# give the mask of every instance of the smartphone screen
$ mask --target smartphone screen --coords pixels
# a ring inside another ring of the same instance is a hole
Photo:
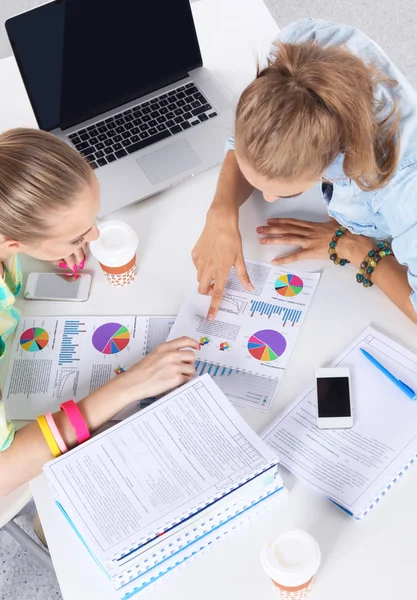
[[[348,377],[317,377],[318,418],[325,418],[351,417],[351,406],[349,390],[349,381]]]
[[[76,280],[75,278],[52,274],[40,274],[37,280],[34,295],[35,297],[44,298],[54,298],[59,299],[63,298],[74,299],[78,298],[78,292],[81,279]]]

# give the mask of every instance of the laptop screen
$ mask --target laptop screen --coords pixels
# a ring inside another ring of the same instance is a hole
[[[189,71],[202,65],[202,61],[189,2],[185,0],[58,0],[9,19],[6,23],[7,32],[40,129],[49,131],[59,126],[65,129],[144,95],[185,77]]]

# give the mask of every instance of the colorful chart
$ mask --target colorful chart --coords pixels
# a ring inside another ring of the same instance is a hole
[[[276,331],[268,329],[259,331],[250,337],[248,343],[248,351],[256,360],[267,362],[273,361],[279,358],[284,352],[286,348],[286,341],[283,335]]]
[[[212,341],[207,337],[201,337],[199,341],[202,346],[207,345]]]
[[[121,351],[128,346],[130,339],[130,334],[127,328],[119,323],[107,323],[97,328],[93,335],[92,340],[93,345],[96,350],[104,354],[115,354]]]
[[[304,284],[302,279],[296,275],[290,274],[285,274],[278,277],[275,283],[275,289],[278,294],[282,296],[289,297],[298,295],[303,289]]]
[[[25,330],[27,331],[23,332],[20,338],[20,344],[22,348],[26,351],[31,352],[37,352],[45,348],[49,341],[49,335],[43,328],[35,327]]]
[[[222,342],[221,344],[220,342],[219,348],[222,352],[223,351],[227,350],[231,348],[231,345],[227,342]]]

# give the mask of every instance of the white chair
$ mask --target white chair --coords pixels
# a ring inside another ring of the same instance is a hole
[[[44,550],[25,533],[13,520],[18,514],[28,503],[32,498],[29,484],[24,484],[6,497],[0,499],[0,530],[4,530],[26,549],[46,568],[53,571],[53,567],[51,559],[48,553]]]

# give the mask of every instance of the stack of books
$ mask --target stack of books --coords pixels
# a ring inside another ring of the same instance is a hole
[[[278,459],[274,451],[255,434],[207,374],[171,393],[152,405],[48,464],[44,468],[53,490],[57,505],[121,598],[126,599],[139,592],[222,539],[226,534],[281,499],[285,490],[277,468]]]

